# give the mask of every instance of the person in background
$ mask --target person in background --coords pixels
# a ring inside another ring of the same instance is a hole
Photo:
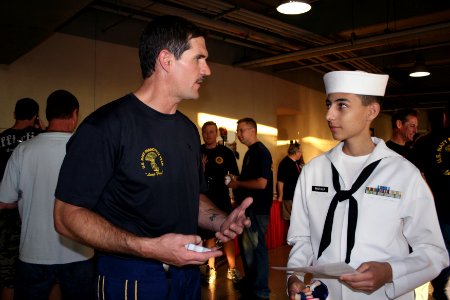
[[[92,259],[94,253],[92,249],[57,234],[54,228],[53,216],[54,193],[56,186],[60,167],[66,152],[66,144],[77,125],[79,104],[75,96],[64,90],[56,90],[47,98],[46,117],[49,122],[47,131],[28,141],[23,142],[18,145],[9,160],[0,187],[0,202],[10,204],[20,201],[19,210],[22,222],[20,240],[20,252],[17,267],[17,276],[15,288],[15,299],[22,300],[47,300],[53,285],[59,283],[64,299],[94,299],[95,291],[93,282],[94,270]]]
[[[370,125],[380,112],[381,99],[384,95],[389,75],[374,74],[358,71],[334,71],[324,75],[327,111],[326,119],[334,140],[342,141],[329,151],[311,160],[303,169],[295,192],[288,238],[288,243],[293,246],[289,256],[288,267],[321,266],[326,269],[328,264],[344,263],[355,269],[331,278],[313,278],[311,283],[305,281],[302,273],[288,273],[288,295],[293,300],[300,293],[308,291],[307,285],[314,285],[317,279],[328,288],[329,299],[340,300],[414,299],[414,289],[437,276],[450,262],[440,230],[435,208],[430,203],[434,200],[430,190],[415,166],[385,145],[384,141],[370,136]]]
[[[5,300],[13,300],[13,290],[15,271],[15,265],[19,254],[20,232],[20,216],[17,208],[17,204],[0,204],[0,288],[1,290],[0,299]],[[17,101],[15,106],[14,115],[15,122],[12,127],[3,131],[0,135],[0,181],[1,181],[9,158],[18,144],[23,141],[30,139],[42,132],[41,126],[34,126],[37,124],[41,125],[39,117],[39,104],[34,100],[30,98],[22,98]]]
[[[440,226],[444,239],[447,250],[450,256],[450,203],[449,199],[450,191],[450,102],[444,110],[431,111],[429,115],[431,130],[427,135],[418,138],[412,149],[412,161],[419,169],[423,174],[433,194]],[[433,288],[433,298],[436,300],[445,300],[450,299],[450,283],[449,279],[450,273],[450,268],[446,267],[436,278],[431,281]]]
[[[218,208],[225,212],[230,213],[232,210],[229,188],[225,185],[225,176],[228,174],[239,175],[238,167],[233,152],[225,146],[217,143],[218,133],[218,128],[215,122],[210,121],[203,124],[202,129],[202,135],[204,143],[201,147],[202,157],[204,168],[204,172],[207,184],[207,190],[205,194]],[[240,272],[236,269],[236,262],[234,244],[233,239],[223,244],[223,250],[226,256],[228,264],[227,278],[237,283],[241,278]],[[206,239],[205,246],[212,249],[216,244],[216,240],[214,236],[214,232],[205,230],[200,234],[202,238]],[[215,267],[215,258],[213,257],[208,260],[209,270],[206,272],[208,276],[208,282],[212,283],[215,281],[217,274]]]
[[[207,63],[208,52],[205,43],[204,32],[186,19],[175,16],[160,16],[152,20],[145,28],[140,38],[139,53],[143,82],[137,90],[99,108],[85,119],[68,142],[66,155],[62,165],[55,194],[56,198],[54,208],[55,228],[59,233],[96,249],[98,296],[110,300],[123,299],[130,294],[140,298],[165,299],[200,299],[201,285],[199,266],[212,257],[222,256],[221,250],[200,248],[202,240],[197,234],[198,227],[216,232],[216,237],[224,243],[242,233],[244,227],[251,225],[245,214],[245,209],[253,202],[249,197],[228,216],[213,205],[203,193],[206,188],[204,178],[200,147],[200,137],[196,125],[177,109],[180,102],[186,99],[198,99],[199,88],[211,72]]]
[[[289,221],[291,216],[292,204],[294,193],[295,188],[298,180],[298,177],[301,172],[303,165],[301,161],[302,155],[302,151],[301,146],[299,143],[291,141],[287,153],[289,154],[283,158],[279,164],[277,174],[277,183],[278,201],[282,203],[282,216],[284,220]]]
[[[401,109],[397,111],[393,114],[391,118],[392,134],[391,139],[386,142],[387,146],[407,159],[410,160],[411,150],[411,146],[413,143],[416,136],[417,131],[418,127],[418,114],[416,110],[409,108]],[[415,289],[415,300],[423,300],[428,298],[429,283],[425,283],[424,285],[420,286]]]
[[[391,122],[393,132],[392,133],[391,139],[386,142],[386,146],[398,153],[406,158],[408,158],[411,148],[411,144],[414,140],[414,137],[417,132],[418,126],[418,115],[416,110],[410,108],[406,108],[397,111],[392,115]]]
[[[250,297],[264,299],[269,299],[270,295],[270,290],[268,284],[269,268],[268,253],[265,238],[271,208],[273,201],[273,185],[272,158],[270,152],[263,143],[258,140],[257,135],[257,125],[254,119],[250,118],[244,118],[237,121],[237,136],[240,142],[249,148],[244,157],[241,174],[239,177],[235,176],[231,176],[231,180],[228,186],[234,190],[235,199],[237,203],[241,203],[247,197],[253,197],[253,202],[247,210],[246,213],[250,219],[252,224],[249,228],[244,229],[243,233],[238,240],[244,268],[245,276],[235,287],[240,290],[246,297]]]

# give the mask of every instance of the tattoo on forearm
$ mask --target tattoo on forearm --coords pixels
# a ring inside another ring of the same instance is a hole
[[[219,214],[215,213],[213,213],[209,218],[211,222],[215,222],[214,221],[217,217]]]

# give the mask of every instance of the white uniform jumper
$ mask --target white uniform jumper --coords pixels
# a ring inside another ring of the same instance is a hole
[[[318,278],[329,287],[329,300],[394,299],[414,299],[414,288],[434,278],[448,263],[448,257],[438,223],[432,194],[417,168],[404,158],[388,148],[382,140],[374,138],[375,149],[367,158],[359,172],[355,174],[348,171],[348,165],[343,162],[342,143],[307,164],[300,175],[294,196],[291,224],[288,234],[288,243],[293,246],[289,258],[288,267],[298,267],[340,262],[345,262],[347,247],[347,229],[349,206],[349,200],[338,201],[334,215],[330,242],[318,259],[319,247],[329,206],[336,192],[333,187],[331,162],[339,174],[340,190],[349,190],[363,168],[375,161],[382,159],[369,177],[353,195],[357,202],[358,212],[354,246],[351,251],[349,265],[356,269],[361,263],[370,261],[389,262],[393,272],[393,282],[370,294],[354,291],[342,284],[336,279]],[[409,244],[414,252],[409,253]]]

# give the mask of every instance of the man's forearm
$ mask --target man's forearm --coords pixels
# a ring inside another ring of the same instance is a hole
[[[129,254],[137,256],[143,256],[139,248],[139,238],[136,236],[113,225],[99,215],[85,208],[74,206],[57,199],[55,201],[54,217],[55,227],[60,234],[102,251]]]
[[[259,178],[246,181],[242,181],[238,180],[237,183],[239,188],[252,189],[265,189],[267,185],[267,179],[261,177]]]
[[[220,231],[220,228],[227,216],[224,212],[217,208],[204,194],[200,194],[199,203],[199,215],[198,219],[199,227],[216,232]]]

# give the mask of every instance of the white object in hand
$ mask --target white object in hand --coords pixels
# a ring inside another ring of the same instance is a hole
[[[231,181],[231,176],[227,175],[225,177],[225,185],[228,185]]]
[[[211,249],[200,246],[193,244],[186,244],[185,247],[188,250],[199,252],[210,252],[211,250]]]

